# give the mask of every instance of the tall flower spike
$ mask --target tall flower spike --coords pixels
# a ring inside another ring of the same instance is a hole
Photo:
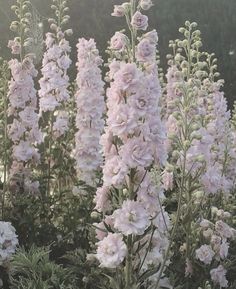
[[[102,64],[102,60],[96,47],[96,44],[93,39],[88,40],[80,39],[77,45],[78,51],[78,58],[77,67],[78,71],[77,78],[77,85],[78,89],[75,96],[77,105],[76,128],[77,126],[78,131],[75,136],[75,141],[76,145],[75,150],[76,167],[80,179],[91,185],[95,185],[96,174],[102,164],[102,157],[100,141],[101,133],[103,132],[104,124],[104,120],[102,119],[105,108],[104,95],[104,84],[102,80],[102,75],[100,67]]]
[[[18,17],[18,21],[14,21],[11,26],[11,29],[19,35],[14,40],[10,41],[8,46],[12,49],[12,53],[20,56],[20,60],[16,59],[12,59],[9,63],[12,76],[9,87],[9,94],[8,92],[9,104],[8,113],[11,117],[13,121],[9,126],[8,134],[13,144],[13,152],[12,157],[13,161],[10,174],[11,176],[11,184],[14,188],[14,191],[18,191],[22,190],[28,192],[37,192],[39,184],[31,180],[31,173],[30,164],[33,163],[38,162],[40,157],[36,147],[36,145],[42,142],[42,135],[38,125],[37,102],[36,91],[34,87],[34,79],[38,73],[34,66],[34,55],[30,54],[25,54],[26,52],[25,48],[29,40],[27,37],[27,25],[31,20],[30,5],[28,1],[20,0],[12,7]]]
[[[68,128],[67,121],[68,123],[68,116],[64,109],[69,97],[69,93],[68,89],[69,83],[69,78],[66,71],[69,69],[71,62],[69,55],[71,49],[69,43],[65,37],[71,34],[71,30],[64,30],[63,27],[68,20],[69,15],[65,15],[67,1],[54,0],[54,4],[51,9],[55,10],[56,19],[50,19],[49,22],[51,23],[50,27],[52,31],[47,33],[45,43],[46,47],[46,51],[43,57],[42,77],[39,82],[40,86],[39,94],[40,100],[40,115],[45,115],[43,114],[50,111],[52,122],[51,124],[54,137],[57,138],[65,134]]]
[[[47,190],[48,194],[51,193],[51,189],[52,175],[55,174],[58,176],[58,172],[53,169],[53,164],[58,164],[59,160],[58,155],[63,155],[63,147],[61,143],[66,134],[69,129],[69,121],[70,117],[69,112],[67,109],[70,99],[69,88],[69,77],[67,73],[72,61],[69,56],[71,49],[69,42],[66,40],[66,36],[69,36],[73,33],[71,29],[64,30],[65,23],[66,25],[70,17],[66,13],[68,10],[67,1],[63,0],[52,0],[53,4],[51,7],[55,12],[55,19],[49,19],[51,31],[46,34],[46,41],[45,39],[46,50],[43,57],[42,70],[41,68],[42,76],[39,81],[40,87],[38,94],[39,94],[39,112],[41,119],[41,124],[44,135],[44,148],[43,163],[47,163],[47,180],[48,178]],[[62,165],[57,165],[60,171]],[[58,153],[54,153],[56,149]],[[56,143],[55,140],[59,140]]]
[[[159,101],[161,94],[156,58],[156,49],[158,38],[156,30],[142,34],[148,27],[148,17],[141,13],[141,5],[146,9],[151,5],[151,1],[139,1],[133,0],[120,6],[115,6],[113,15],[119,17],[125,16],[131,33],[131,38],[121,32],[116,32],[110,42],[110,47],[109,71],[107,75],[110,84],[107,90],[107,117],[105,131],[101,139],[105,161],[103,168],[103,186],[97,190],[95,199],[96,205],[95,209],[102,213],[104,217],[101,223],[95,225],[102,229],[102,233],[96,233],[99,239],[97,257],[102,267],[115,268],[122,271],[121,263],[125,262],[123,281],[117,281],[125,284],[124,288],[130,288],[138,282],[139,275],[150,271],[150,277],[145,281],[154,285],[158,276],[151,273],[152,269],[157,268],[164,256],[168,243],[167,233],[170,227],[169,217],[163,205],[164,196],[162,186],[151,173],[153,166],[157,167],[158,174],[160,174],[160,168],[166,161],[165,141],[166,135],[160,114]],[[107,242],[113,234],[109,231],[104,232],[109,226],[114,233],[114,239],[118,233],[121,239],[118,248],[114,248],[118,254],[110,254],[118,262],[114,264],[105,260],[105,254],[100,254],[101,249],[107,248]],[[126,243],[127,250],[123,251],[123,243]],[[119,259],[119,252],[126,253]],[[150,253],[149,248],[154,248]]]

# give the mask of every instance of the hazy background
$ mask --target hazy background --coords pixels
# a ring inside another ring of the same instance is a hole
[[[231,108],[234,100],[236,100],[236,0],[153,0],[155,5],[149,13],[150,19],[150,27],[158,29],[159,37],[159,47],[162,58],[162,66],[166,70],[166,64],[165,55],[169,52],[168,45],[168,41],[179,37],[178,29],[186,20],[195,21],[199,24],[199,28],[202,32],[204,46],[203,48],[209,52],[215,52],[219,62],[219,70],[222,76],[225,80],[225,86],[224,90]],[[107,41],[112,36],[116,29],[123,28],[123,19],[114,18],[110,16],[114,4],[119,4],[125,1],[113,0],[69,0],[71,21],[70,26],[73,28],[74,34],[72,38],[73,54],[74,61],[77,53],[75,47],[78,37],[94,37],[102,53],[104,53]],[[9,59],[9,49],[6,47],[9,37],[13,36],[9,30],[9,25],[14,16],[9,7],[16,1],[12,0],[0,0],[0,55]],[[50,0],[32,0],[33,3],[43,17],[51,17]],[[46,20],[44,29],[48,29]]]

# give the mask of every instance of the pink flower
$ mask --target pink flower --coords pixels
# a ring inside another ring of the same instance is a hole
[[[127,236],[128,235],[133,234],[138,235],[142,235],[149,225],[150,224],[149,217],[148,213],[147,212],[144,208],[141,203],[129,200],[123,202],[121,209],[116,210],[113,214],[114,220],[114,227]]]
[[[222,259],[223,259],[227,258],[228,254],[229,247],[229,243],[224,239],[222,242],[222,244],[220,246],[220,250],[219,254],[221,258]]]
[[[116,32],[114,36],[111,39],[111,49],[112,49],[116,50],[120,52],[124,51],[127,45],[127,39],[126,35],[120,32]]]
[[[212,281],[216,284],[220,285],[220,286],[225,288],[228,287],[228,282],[225,276],[227,272],[222,265],[220,265],[216,268],[211,270],[210,273]]]
[[[172,190],[173,188],[173,172],[168,172],[166,169],[163,173],[162,178],[162,180],[165,190]]]
[[[100,212],[104,212],[108,211],[111,207],[111,203],[109,199],[109,195],[110,191],[109,187],[107,187],[103,186],[103,187],[97,189],[95,198],[94,199],[94,203],[95,201],[96,205],[95,209],[99,211]]]
[[[133,16],[131,21],[131,25],[134,26],[132,27],[138,30],[146,30],[148,26],[148,18],[147,16],[142,14],[141,12],[137,11],[136,12]]]
[[[10,40],[8,43],[8,47],[11,48],[12,52],[11,50],[12,54],[20,54],[21,50],[21,46],[19,42],[15,40]]]
[[[104,238],[104,239],[97,243],[98,249],[97,247],[97,252],[96,257],[99,261],[101,267],[111,268],[115,268],[121,264],[126,256],[127,252],[127,248],[124,242],[121,234],[115,234],[109,233],[107,237]]]
[[[144,39],[148,39],[151,44],[156,45],[157,45],[158,41],[158,34],[156,30],[151,30],[153,31],[148,32],[145,34],[143,36]]]
[[[14,159],[18,160],[19,162],[23,161],[22,162],[30,161],[28,160],[32,159],[34,153],[34,149],[32,147],[29,142],[25,141],[20,141],[20,143],[13,148],[13,155]]]
[[[211,246],[207,245],[203,245],[198,249],[196,251],[196,258],[203,262],[205,264],[209,264],[211,263],[213,258],[215,254],[215,252],[213,251]]]
[[[110,15],[117,17],[123,17],[125,14],[125,10],[123,6],[121,5],[114,5],[114,10],[112,14]]]
[[[37,124],[38,120],[38,115],[35,111],[35,108],[27,106],[24,110],[19,113],[19,115],[23,124],[26,128],[27,127],[31,128]]]
[[[121,90],[125,90],[135,88],[133,87],[137,86],[139,79],[139,75],[140,75],[137,67],[136,64],[132,63],[121,63],[120,65],[120,69],[114,76],[114,80],[117,81],[117,85],[119,86]]]
[[[229,239],[233,237],[234,236],[233,229],[227,224],[221,220],[220,220],[215,223],[215,229],[218,234],[223,238]]]
[[[54,136],[57,138],[65,134],[66,131],[68,131],[69,127],[68,128],[69,117],[67,112],[63,111],[60,111],[58,115],[55,122],[54,121],[53,128]]]
[[[155,61],[156,53],[156,49],[155,45],[154,45],[147,39],[145,38],[141,40],[137,47],[137,49],[136,56],[138,61],[143,62],[151,62]]]
[[[128,140],[122,148],[121,155],[123,161],[129,168],[144,167],[148,167],[153,162],[153,158],[151,149],[149,143],[146,142],[141,139],[143,138],[133,138]]]
[[[108,159],[107,160],[103,168],[103,177],[104,183],[106,186],[113,185],[116,187],[118,186],[118,187],[122,184],[123,184],[126,174],[127,176],[128,171],[126,166],[119,156],[115,155],[114,156]]]
[[[12,124],[10,126],[8,134],[10,139],[15,142],[16,141],[18,141],[23,135],[26,130],[26,129],[21,122],[20,122],[16,119],[14,119]]]
[[[133,133],[135,128],[137,127],[137,123],[135,119],[135,115],[133,111],[127,106],[125,105],[121,105],[114,109],[114,110],[110,116],[108,118],[107,123],[109,126],[113,134],[121,137],[125,135],[126,136]]]
[[[96,172],[101,169],[102,161],[102,157],[100,139],[104,126],[103,113],[105,108],[104,97],[104,84],[102,80],[101,70],[99,66],[102,64],[102,60],[96,47],[96,42],[92,39],[88,40],[81,38],[77,44],[78,52],[78,59],[77,66],[78,70],[77,79],[76,78],[78,88],[75,95],[77,107],[76,124],[78,131],[75,136],[75,140],[76,144],[75,151],[76,167],[78,174],[82,180],[93,186],[96,178]]]

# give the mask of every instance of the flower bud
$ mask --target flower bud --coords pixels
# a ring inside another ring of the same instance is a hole
[[[99,216],[100,216],[98,212],[93,211],[90,215],[92,219],[96,219],[95,220],[99,218]]]
[[[141,0],[140,3],[140,7],[144,10],[149,10],[153,5],[152,1],[150,0]]]

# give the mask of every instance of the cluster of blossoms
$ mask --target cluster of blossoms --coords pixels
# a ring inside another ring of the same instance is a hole
[[[56,119],[51,124],[54,138],[62,137],[68,129],[69,116],[65,109],[65,106],[70,97],[68,89],[69,83],[69,78],[66,71],[70,68],[71,61],[68,54],[70,53],[71,49],[69,42],[65,39],[65,35],[71,35],[71,30],[69,29],[63,32],[61,28],[54,23],[52,23],[51,28],[53,32],[49,32],[46,34],[46,38],[45,42],[46,46],[46,51],[43,57],[42,70],[42,77],[39,81],[40,85],[39,98],[40,116],[47,112],[53,113]]]
[[[229,162],[228,160],[235,159],[235,152],[233,148],[233,144],[231,144],[229,125],[230,113],[227,109],[227,104],[223,94],[220,90],[221,85],[221,81],[211,83],[208,79],[203,81],[203,88],[205,87],[206,94],[204,98],[207,103],[205,107],[205,126],[196,131],[199,139],[193,141],[192,145],[187,154],[188,165],[193,167],[193,163],[192,159],[197,159],[200,155],[205,161],[205,170],[200,178],[200,182],[203,187],[204,192],[207,194],[215,194],[221,192],[228,195],[233,187],[233,175],[227,174],[228,170]],[[203,92],[203,89],[200,91]],[[202,106],[203,110],[204,106]]]
[[[190,129],[188,129],[188,138],[184,135],[185,146],[186,150],[186,162],[185,169],[191,173],[193,177],[198,176],[199,181],[205,194],[215,194],[223,191],[225,194],[229,194],[233,187],[234,181],[234,170],[231,163],[235,160],[235,155],[234,142],[231,135],[229,123],[230,113],[227,109],[227,104],[223,92],[219,91],[222,85],[222,81],[212,81],[205,71],[201,71],[199,67],[187,77],[184,70],[186,65],[186,59],[179,54],[175,56],[175,61],[179,60],[179,68],[176,64],[172,64],[167,73],[166,99],[166,114],[168,133],[169,138],[166,144],[169,152],[178,153],[183,159],[183,150],[176,145],[176,139],[183,139],[181,128],[184,119],[191,124]],[[179,167],[183,160],[179,159],[177,164]]]
[[[163,181],[166,189],[176,189],[179,194],[178,198],[184,210],[179,212],[180,219],[186,235],[185,252],[185,260],[186,264],[185,277],[190,278],[194,273],[191,258],[191,248],[190,239],[194,237],[199,228],[193,224],[198,218],[204,216],[208,218],[207,213],[199,210],[203,204],[209,209],[208,197],[212,197],[212,205],[217,198],[227,199],[234,187],[235,163],[235,156],[234,139],[230,131],[230,113],[227,109],[227,105],[224,95],[221,91],[222,81],[216,81],[216,60],[212,59],[213,55],[199,52],[201,44],[200,34],[199,30],[193,31],[197,24],[186,22],[186,28],[181,28],[180,32],[186,35],[192,35],[190,42],[186,39],[170,43],[176,53],[169,59],[170,67],[167,74],[165,117],[167,121],[168,139],[166,146],[169,153],[169,165],[163,175]],[[206,265],[210,265],[214,262],[214,266],[220,262],[219,266],[210,271],[212,282],[223,287],[227,287],[226,270],[221,263],[227,258],[229,245],[228,240],[233,238],[234,234],[232,229],[221,219],[213,223],[209,220],[204,219],[200,225],[203,235],[208,241],[196,250],[196,258]],[[189,45],[190,49],[184,49]]]
[[[104,83],[102,79],[101,69],[98,67],[102,65],[102,60],[96,47],[96,44],[92,38],[88,41],[84,39],[80,39],[77,45],[78,51],[78,58],[77,67],[78,71],[77,78],[77,86],[78,88],[75,96],[77,105],[76,126],[78,130],[75,136],[75,155],[77,172],[81,180],[82,180],[89,184],[94,184],[96,177],[96,173],[101,166],[103,161],[101,151],[100,139],[104,126],[103,114],[105,109],[104,96]]]
[[[9,63],[10,71],[11,69],[12,78],[9,85],[9,91],[8,95],[9,103],[8,114],[12,121],[12,122],[9,126],[8,135],[13,143],[13,152],[12,157],[13,161],[10,174],[11,174],[11,178],[14,184],[21,183],[21,187],[23,187],[24,191],[33,192],[37,192],[39,183],[31,181],[31,175],[29,167],[29,163],[38,163],[40,156],[36,148],[36,145],[42,142],[42,135],[38,124],[39,118],[37,112],[37,102],[36,91],[34,87],[34,79],[37,75],[37,71],[34,66],[32,56],[28,54],[21,62],[16,59],[12,59]],[[10,48],[16,42],[12,41],[9,44]],[[17,182],[14,182],[14,177]],[[14,51],[14,53],[21,51]],[[20,190],[20,188],[16,188],[15,189]],[[18,48],[18,42],[16,43]]]
[[[228,257],[229,245],[229,241],[235,239],[236,231],[225,222],[225,219],[231,218],[231,214],[221,209],[220,210],[213,206],[212,210],[217,217],[217,219],[214,223],[204,219],[200,223],[201,233],[203,237],[207,243],[203,245],[196,250],[196,258],[205,264],[208,265],[212,264],[213,260],[215,260],[214,264],[220,262],[221,264],[216,268],[210,270],[211,279],[214,283],[219,285],[222,287],[228,287],[228,282],[225,276],[227,272],[222,264],[224,260]]]
[[[10,259],[11,255],[15,253],[16,248],[18,244],[18,239],[16,234],[15,229],[11,224],[12,223],[0,221],[0,265],[4,265],[3,264]]]
[[[160,167],[166,162],[165,141],[165,130],[160,115],[160,110],[158,105],[161,92],[157,69],[156,56],[156,47],[158,39],[156,30],[145,34],[138,38],[138,43],[133,51],[133,55],[130,54],[130,43],[128,37],[121,32],[117,32],[111,39],[111,55],[116,55],[118,59],[111,59],[109,67],[109,74],[110,86],[107,90],[107,125],[101,140],[105,161],[103,168],[103,186],[97,190],[95,199],[96,205],[95,209],[104,215],[103,221],[95,225],[97,229],[98,247],[96,256],[102,267],[117,268],[128,256],[133,249],[143,248],[132,260],[133,271],[138,269],[142,273],[161,264],[165,251],[168,246],[168,240],[167,236],[170,225],[169,217],[162,204],[164,197],[162,185],[154,183],[150,169],[154,166]],[[135,34],[141,30],[146,30],[148,25],[148,18],[139,11],[135,11],[132,16],[130,23]],[[126,3],[120,6],[115,6],[114,16],[123,16],[127,11]],[[138,241],[130,244],[130,237],[139,236]],[[156,280],[159,274],[150,277],[148,282]],[[144,0],[139,3],[144,5]],[[131,62],[126,62],[127,57]]]

